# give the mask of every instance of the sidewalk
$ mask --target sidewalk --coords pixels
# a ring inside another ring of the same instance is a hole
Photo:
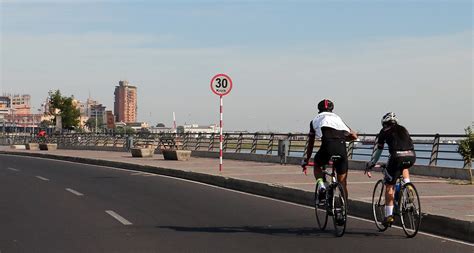
[[[129,153],[120,152],[64,150],[48,151],[11,150],[7,147],[0,147],[0,153],[10,152],[28,155],[24,153],[49,154],[54,156],[82,158],[89,160],[98,160],[136,165],[150,166],[159,168],[177,170],[183,172],[196,172],[209,175],[262,183],[269,185],[305,191],[312,194],[314,190],[314,180],[312,170],[308,169],[308,176],[303,175],[299,166],[231,160],[224,160],[223,172],[219,172],[218,165],[218,159],[192,157],[189,161],[168,161],[163,159],[162,155],[156,155],[152,158],[132,158]],[[474,217],[474,185],[468,185],[461,181],[451,181],[446,179],[411,175],[411,181],[415,183],[420,195],[422,211],[430,215],[441,216],[462,221],[463,225],[468,227],[468,231],[472,234]],[[373,177],[369,179],[362,171],[354,170],[349,170],[348,183],[349,199],[370,203],[375,182],[382,177],[381,173],[373,172]],[[465,235],[472,239],[472,235]],[[443,223],[438,225],[443,227]]]

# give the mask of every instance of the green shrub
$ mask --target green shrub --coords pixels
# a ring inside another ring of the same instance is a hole
[[[458,150],[457,150],[463,157],[466,161],[468,161],[474,158],[474,134],[470,126],[465,129],[466,135],[467,133],[467,138],[461,140],[458,146]]]

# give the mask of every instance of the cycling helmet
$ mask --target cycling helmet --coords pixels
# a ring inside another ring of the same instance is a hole
[[[383,126],[387,125],[396,124],[398,123],[398,120],[394,112],[388,112],[383,116],[381,121],[382,125]]]
[[[324,112],[332,112],[334,108],[334,106],[333,102],[327,99],[324,99],[318,103],[318,107],[319,113]]]

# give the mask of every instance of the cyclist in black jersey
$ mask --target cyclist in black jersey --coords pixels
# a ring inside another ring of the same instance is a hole
[[[413,142],[406,128],[398,124],[398,120],[393,112],[389,112],[383,116],[381,122],[383,127],[378,135],[377,148],[373,157],[367,164],[366,168],[366,172],[370,178],[371,177],[370,170],[376,163],[380,157],[384,147],[384,143],[388,143],[389,154],[390,154],[387,165],[387,171],[389,176],[385,178],[386,191],[385,196],[385,216],[384,225],[388,226],[392,224],[394,220],[393,216],[394,198],[394,186],[397,179],[402,173],[405,183],[410,182],[408,168],[414,165],[416,158]]]
[[[337,179],[343,186],[346,198],[348,193],[346,180],[347,178],[348,162],[346,146],[345,144],[346,140],[353,140],[357,139],[357,134],[346,125],[339,116],[332,112],[334,107],[334,103],[327,99],[324,99],[318,103],[319,114],[310,122],[310,130],[308,136],[308,145],[305,159],[302,162],[301,166],[305,169],[308,162],[311,158],[314,146],[315,137],[321,138],[321,146],[314,158],[314,175],[316,180],[322,180],[323,175],[322,170],[322,166],[327,165],[332,155],[338,155],[342,157],[334,165],[337,175]]]

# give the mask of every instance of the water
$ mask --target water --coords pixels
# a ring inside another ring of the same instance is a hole
[[[459,161],[441,160],[444,159],[462,159],[462,157],[457,151],[457,145],[441,144],[439,149],[437,165],[439,166],[461,168],[465,165],[463,161]],[[415,149],[417,157],[416,164],[421,165],[428,165],[430,160],[432,145],[430,144],[415,144]],[[353,160],[362,161],[368,161],[372,153],[372,149],[373,145],[368,145],[358,144],[354,151]],[[380,160],[382,162],[386,162],[388,157],[388,151],[386,148],[382,153]],[[291,157],[303,157],[303,151],[299,151],[297,152],[290,152],[289,155]],[[266,150],[257,150],[255,154],[267,154]],[[250,149],[246,150],[242,149],[241,152],[244,153],[250,153]],[[276,149],[270,154],[275,156],[278,155]],[[370,148],[368,149],[359,149],[361,148]],[[233,150],[229,150],[229,152],[233,152]]]

